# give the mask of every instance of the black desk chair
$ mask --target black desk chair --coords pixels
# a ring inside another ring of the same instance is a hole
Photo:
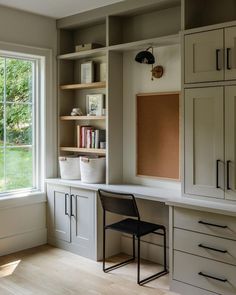
[[[166,259],[166,228],[162,225],[141,221],[139,213],[134,196],[131,194],[126,194],[110,192],[102,190],[98,190],[102,205],[103,209],[103,271],[108,272],[117,268],[125,265],[135,260],[135,237],[137,238],[138,244],[137,267],[137,283],[142,285],[152,280],[162,276],[168,273]],[[164,239],[164,270],[157,273],[142,280],[140,280],[140,238],[145,235],[151,233],[153,233],[158,235],[162,235]],[[125,261],[109,267],[107,268],[105,267],[106,247],[106,230],[108,229],[113,230],[133,235],[133,257]],[[122,215],[134,218],[127,218],[120,221],[112,224],[106,225],[106,211],[121,215]],[[159,230],[162,232],[155,232]]]

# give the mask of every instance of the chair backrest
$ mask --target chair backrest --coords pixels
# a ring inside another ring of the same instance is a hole
[[[101,190],[99,189],[98,191],[102,205],[103,209],[106,211],[111,212],[116,214],[139,218],[139,213],[134,196],[131,194],[125,194]]]

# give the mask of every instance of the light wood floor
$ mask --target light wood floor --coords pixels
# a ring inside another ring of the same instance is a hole
[[[101,268],[102,266],[100,262],[95,262],[63,250],[46,245],[1,257],[0,258],[0,294],[3,295],[49,295],[73,295],[77,294],[86,295],[126,295],[134,295],[138,294],[149,295],[174,295],[174,293],[168,291],[168,276],[162,277],[143,286],[136,285],[136,264],[133,263],[116,270],[108,274],[103,273]],[[151,271],[158,272],[157,265],[143,261],[143,275],[147,275]],[[121,260],[120,256],[113,259],[114,261]]]

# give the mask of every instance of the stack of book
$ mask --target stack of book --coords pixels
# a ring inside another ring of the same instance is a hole
[[[78,124],[77,129],[77,147],[82,148],[92,148],[99,149],[100,147],[100,143],[106,141],[106,130],[100,129],[95,129],[94,127],[90,126],[79,126]]]

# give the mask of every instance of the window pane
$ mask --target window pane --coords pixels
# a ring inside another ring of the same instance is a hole
[[[4,134],[4,106],[1,102],[0,104],[0,147],[3,146]]]
[[[6,100],[12,102],[31,102],[32,100],[32,67],[33,63],[31,61],[27,61],[19,59],[7,58],[6,61]]]
[[[0,192],[4,191],[5,189],[4,171],[4,150],[0,148]]]
[[[12,103],[14,104],[7,104],[6,107],[6,145],[31,145],[32,143],[32,105],[22,104]]]
[[[0,58],[0,102],[3,102],[4,98],[4,58]]]
[[[13,190],[23,188],[29,188],[33,187],[33,164],[32,149],[30,148],[7,148],[6,151],[6,186],[5,190]]]

